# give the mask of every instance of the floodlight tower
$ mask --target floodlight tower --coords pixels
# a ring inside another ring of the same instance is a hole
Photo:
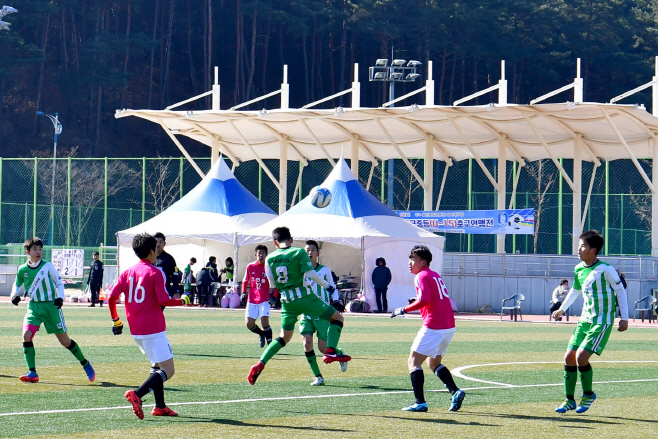
[[[54,142],[53,163],[51,187],[51,203],[49,227],[50,227],[50,246],[54,245],[54,197],[55,187],[56,153],[58,140],[58,136],[62,131],[62,125],[59,121],[57,112],[55,116],[41,111],[37,111],[36,114],[42,116],[48,117],[51,121],[54,127]]]
[[[389,82],[389,103],[395,99],[395,83],[413,82],[421,76],[417,71],[417,67],[423,64],[420,61],[412,60],[408,62],[403,59],[393,59],[390,66],[388,65],[389,59],[377,59],[375,65],[369,68],[369,80],[376,82]],[[393,210],[394,178],[394,160],[389,160],[388,181],[388,196],[387,205]],[[393,107],[394,103],[389,105]]]
[[[10,23],[1,20],[4,16],[12,13],[16,13],[19,11],[18,10],[12,7],[5,5],[0,9],[0,30],[9,30]]]

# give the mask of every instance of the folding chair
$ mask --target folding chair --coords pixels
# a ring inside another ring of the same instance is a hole
[[[508,298],[503,300],[501,309],[500,318],[501,322],[504,310],[510,310],[510,320],[513,319],[517,322],[517,315],[520,315],[522,321],[521,302],[526,299],[522,293],[518,293]],[[512,302],[510,306],[505,306],[505,302]]]
[[[648,319],[650,324],[653,319],[653,311],[654,305],[657,301],[656,296],[648,295],[643,297],[639,300],[635,302],[634,321],[636,320],[637,312],[640,311],[642,312],[641,316],[642,322],[644,322],[645,314],[648,310]]]

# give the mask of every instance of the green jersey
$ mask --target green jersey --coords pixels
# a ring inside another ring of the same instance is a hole
[[[64,284],[59,274],[54,266],[49,262],[41,260],[36,266],[32,266],[28,263],[21,265],[18,270],[13,290],[11,294],[12,298],[17,295],[22,295],[25,291],[29,295],[32,301],[39,302],[53,301],[59,297],[65,299]]]
[[[331,297],[326,289],[307,277],[305,275],[305,283],[308,287],[312,289],[312,292],[318,296],[324,303],[328,304],[332,304],[334,300],[338,300],[339,296],[337,290],[334,290],[333,297]],[[330,286],[335,288],[335,284],[333,280],[333,276],[330,269],[327,267],[320,264],[314,269]]]
[[[267,256],[265,266],[267,276],[275,282],[274,286],[282,294],[290,290],[305,289],[304,284],[304,273],[313,270],[312,264],[305,250],[296,246],[278,249]]]
[[[618,297],[622,320],[628,320],[628,308],[625,290],[614,267],[598,259],[593,265],[587,267],[583,261],[575,267],[575,271],[573,289],[577,292],[582,292],[584,301],[580,320],[595,324],[613,324]]]
[[[192,271],[191,266],[189,263],[184,270],[183,281],[184,288],[184,292],[190,292],[191,290],[192,276]]]

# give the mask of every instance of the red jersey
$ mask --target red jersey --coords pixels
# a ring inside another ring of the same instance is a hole
[[[261,265],[257,262],[253,262],[247,266],[243,282],[243,290],[249,284],[248,302],[254,304],[259,304],[267,301],[270,296],[270,287],[268,279],[265,272],[265,264]]]
[[[414,282],[417,295],[417,301],[405,307],[405,311],[408,312],[419,310],[422,317],[424,326],[430,329],[438,330],[445,329],[451,329],[455,327],[455,322],[454,315],[445,283],[440,275],[426,267],[416,275]]]
[[[165,287],[165,275],[160,269],[152,265],[150,261],[143,259],[138,263],[120,274],[116,283],[111,292],[110,297],[118,299],[121,293],[125,293],[125,307],[126,315],[132,336],[141,336],[159,333],[166,330],[166,325],[164,315],[161,309],[161,304],[171,301]]]

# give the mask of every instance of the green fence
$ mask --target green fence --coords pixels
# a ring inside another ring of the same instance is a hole
[[[116,232],[141,223],[165,209],[197,185],[201,178],[184,158],[95,159],[65,158],[56,159],[53,195],[52,159],[0,159],[0,244],[21,243],[27,236],[39,235],[51,246],[97,247],[101,244],[116,245]],[[603,163],[596,171],[591,198],[586,214],[585,227],[604,231],[606,238],[605,255],[650,255],[650,193],[630,159]],[[507,187],[507,204],[510,200],[515,176],[520,172],[514,207],[519,208],[531,207],[537,210],[536,235],[506,236],[506,251],[512,253],[571,254],[572,208],[572,192],[550,159],[530,163],[519,171],[518,165],[506,163]],[[490,182],[474,160],[466,160],[452,164],[448,171],[440,206],[441,210],[495,209],[497,196]],[[401,159],[380,163],[374,170],[369,189],[374,195],[397,210],[423,210],[423,190]],[[257,162],[249,161],[235,168],[235,176],[249,190],[276,212],[278,208],[278,191]],[[290,206],[298,176],[302,172],[301,186],[296,202],[325,179],[332,169],[328,160],[316,160],[303,167],[297,162],[289,162],[287,201]],[[496,252],[496,235],[471,235],[447,234],[445,250],[453,252]],[[445,162],[435,161],[433,204],[435,208],[445,167]],[[583,165],[583,207],[594,166],[586,161]],[[359,179],[365,187],[371,172],[371,162],[359,162]],[[485,158],[484,163],[491,175],[497,175],[498,160]],[[423,159],[409,159],[421,177],[424,172]],[[266,159],[265,163],[274,175],[278,175],[279,161]],[[196,158],[196,162],[205,173],[210,169],[209,158]],[[564,159],[561,164],[571,176],[572,161]],[[651,171],[651,161],[640,161],[648,175]],[[389,174],[392,161],[393,167],[392,179]]]

